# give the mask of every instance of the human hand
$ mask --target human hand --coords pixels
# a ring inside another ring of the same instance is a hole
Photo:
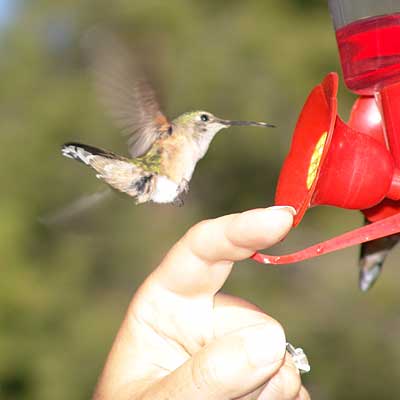
[[[94,400],[148,400],[169,399],[173,400],[276,399],[309,399],[308,393],[301,385],[299,373],[291,358],[285,351],[286,341],[283,329],[279,323],[252,304],[244,300],[219,292],[230,273],[234,262],[248,258],[257,250],[271,246],[285,237],[292,225],[292,209],[288,207],[272,207],[268,209],[258,209],[202,222],[191,228],[181,240],[177,242],[154,272],[146,279],[133,298],[121,327],[112,347],[94,396]]]

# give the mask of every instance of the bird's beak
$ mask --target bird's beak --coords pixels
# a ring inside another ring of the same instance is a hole
[[[269,123],[253,121],[246,121],[226,120],[217,120],[217,122],[223,125],[230,126],[251,126],[270,127],[275,127],[275,125]]]

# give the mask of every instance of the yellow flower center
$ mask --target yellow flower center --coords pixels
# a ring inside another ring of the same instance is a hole
[[[320,163],[324,148],[327,137],[327,132],[324,132],[321,136],[316,145],[312,155],[311,158],[307,176],[307,177],[306,183],[308,191],[310,189],[316,177],[318,169]]]

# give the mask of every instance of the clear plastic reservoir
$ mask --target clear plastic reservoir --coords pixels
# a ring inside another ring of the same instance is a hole
[[[335,29],[345,83],[350,90],[356,93],[364,95],[372,95],[386,86],[400,81],[400,0],[329,0],[329,6]]]

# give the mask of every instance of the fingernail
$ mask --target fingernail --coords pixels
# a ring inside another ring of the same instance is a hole
[[[268,326],[261,326],[255,327],[248,331],[248,334],[245,339],[245,348],[250,361],[254,366],[259,367],[269,366],[267,365],[272,364],[284,359],[285,349],[286,344],[285,337],[283,330],[279,325],[270,325]]]
[[[286,209],[288,211],[293,215],[291,216],[295,216],[297,213],[294,207],[290,206],[285,206],[282,205],[278,206],[272,206],[267,208],[267,210],[282,210]]]

